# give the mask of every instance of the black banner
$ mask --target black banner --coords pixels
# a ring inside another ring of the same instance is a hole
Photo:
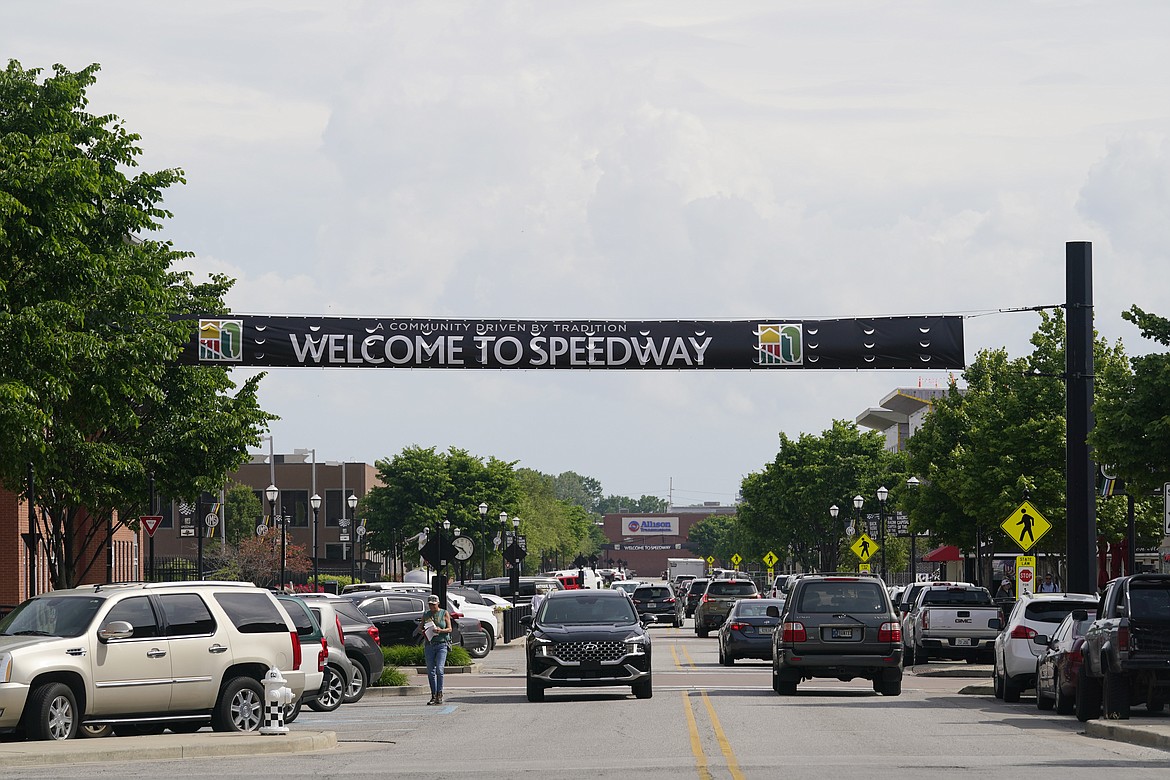
[[[183,352],[183,363],[264,367],[334,367],[483,369],[963,369],[964,361],[962,318],[953,316],[818,320],[664,321],[498,320],[394,318],[339,318],[234,315],[198,319],[198,335]]]

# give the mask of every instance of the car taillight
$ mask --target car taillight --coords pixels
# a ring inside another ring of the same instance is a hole
[[[878,634],[878,642],[901,643],[901,628],[899,623],[891,621],[882,624],[879,629]]]
[[[924,630],[929,628],[929,614],[930,614],[928,610],[923,610],[920,615],[919,621],[921,626]]]
[[[328,653],[328,645],[326,637],[322,636],[320,642],[320,647],[318,661],[318,672],[323,672],[326,668]]]
[[[745,624],[737,622],[733,622],[728,625],[731,630],[739,630],[741,631],[750,624]]]
[[[302,654],[301,645],[298,632],[294,630],[290,632],[292,647],[292,656],[293,660],[292,667],[294,670],[300,668],[302,660]]]
[[[1027,626],[1019,625],[1012,630],[1009,636],[1013,639],[1021,639],[1030,640],[1036,636],[1037,632],[1033,629]]]
[[[671,598],[668,598],[666,603],[670,603],[672,604],[676,602],[676,599],[673,597],[669,597]]]
[[[633,603],[636,605],[640,604],[641,602],[641,601],[637,599],[633,599]]]
[[[339,638],[339,640],[343,646],[344,644],[344,632],[339,617],[335,617],[335,620]]]
[[[374,643],[376,645],[380,644],[380,636],[379,629],[372,625],[367,628],[367,633],[370,637]]]
[[[805,628],[801,622],[784,622],[782,629],[782,641],[795,643],[807,641],[807,634]]]
[[[1129,650],[1130,633],[1128,627],[1124,626],[1119,626],[1117,630],[1117,634],[1118,650],[1124,652]]]

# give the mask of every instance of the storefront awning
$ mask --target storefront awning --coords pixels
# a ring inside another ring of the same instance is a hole
[[[937,548],[924,555],[921,559],[924,562],[941,562],[956,561],[960,560],[961,556],[959,548],[953,545],[945,545]]]

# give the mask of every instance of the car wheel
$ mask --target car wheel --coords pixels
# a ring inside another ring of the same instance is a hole
[[[697,635],[701,638],[707,638],[709,635],[709,630],[705,627],[697,625],[696,630]]]
[[[1036,693],[1036,705],[1038,710],[1047,711],[1053,709],[1055,702],[1054,698],[1047,696],[1041,689],[1039,674],[1037,674]]]
[[[1063,693],[1063,687],[1059,682],[1059,678],[1057,678],[1054,687],[1054,708],[1056,713],[1060,715],[1070,715],[1074,713],[1075,707],[1075,702],[1068,696]]]
[[[368,679],[369,675],[364,665],[359,661],[351,658],[352,672],[352,680],[343,698],[343,703],[350,704],[359,701],[364,695],[368,686]]]
[[[914,651],[915,661],[915,665],[924,665],[928,664],[930,659],[928,650],[924,647],[915,647]]]
[[[1160,713],[1165,709],[1165,702],[1159,699],[1152,699],[1146,702],[1146,711],[1153,714]]]
[[[212,729],[221,732],[256,732],[262,724],[264,712],[264,693],[262,684],[256,679],[245,676],[229,679],[222,688],[212,714]]]
[[[30,740],[64,740],[76,737],[80,725],[75,696],[70,688],[62,683],[45,683],[34,689],[29,697],[24,717],[26,721],[26,732]]]
[[[333,712],[342,704],[346,690],[343,672],[334,665],[327,665],[325,679],[317,700],[309,704],[310,709],[319,712]]]
[[[1003,700],[1004,695],[1004,684],[1003,679],[999,672],[998,665],[994,665],[993,668],[993,688],[994,698]]]
[[[915,654],[913,645],[908,646],[904,645],[903,648],[903,662],[904,666],[911,666],[915,665]]]
[[[1085,675],[1082,670],[1076,689],[1074,711],[1078,721],[1085,722],[1097,718],[1101,713],[1101,692],[1100,683],[1097,679]]]
[[[652,678],[648,677],[647,678],[633,684],[632,689],[633,693],[637,699],[651,699],[653,694]]]
[[[298,718],[303,706],[303,695],[302,697],[298,697],[296,701],[286,706],[283,717],[285,725],[293,722]]]
[[[874,690],[882,696],[900,696],[902,687],[902,681],[900,678],[895,680],[888,680],[884,681],[880,680],[874,681]]]
[[[1002,684],[1003,700],[1007,703],[1019,703],[1022,691],[1022,685],[1016,678],[1005,674],[1002,678]]]
[[[1129,692],[1126,678],[1122,673],[1107,671],[1104,676],[1102,691],[1102,714],[1105,719],[1126,720],[1130,718]]]
[[[86,738],[104,738],[113,735],[113,728],[111,724],[94,725],[82,724],[79,731],[79,735]]]
[[[491,639],[489,634],[485,631],[483,640],[477,644],[470,646],[464,643],[464,647],[472,658],[481,659],[487,656],[491,649]]]
[[[545,701],[545,688],[543,684],[530,677],[526,678],[526,695],[529,702],[539,703]]]

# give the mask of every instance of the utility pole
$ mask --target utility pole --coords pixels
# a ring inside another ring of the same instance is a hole
[[[1066,587],[1069,592],[1096,593],[1094,556],[1096,535],[1094,482],[1094,470],[1087,439],[1093,425],[1092,405],[1094,386],[1092,268],[1092,246],[1090,242],[1067,242],[1066,248],[1066,500],[1068,577]]]

